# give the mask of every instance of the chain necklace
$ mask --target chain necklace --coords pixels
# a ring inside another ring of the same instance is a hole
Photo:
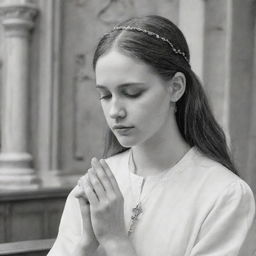
[[[145,202],[149,197],[156,187],[162,183],[161,181],[162,181],[168,172],[164,172],[159,181],[158,181],[144,198],[141,198],[142,192],[145,184],[146,178],[143,178],[142,184],[141,186],[139,198],[137,203],[135,207],[133,208],[132,209],[132,213],[130,222],[130,226],[128,232],[128,236],[130,236],[134,231],[140,216],[143,212],[143,210],[142,203],[146,203]],[[132,150],[131,149],[128,162],[129,168],[129,175],[131,190],[132,188],[132,184],[130,175],[131,169],[131,164],[133,165],[132,170],[133,168],[133,173],[136,173],[137,169],[133,158]]]

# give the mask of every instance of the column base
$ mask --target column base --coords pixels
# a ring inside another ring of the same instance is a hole
[[[77,184],[78,180],[82,175],[74,174],[64,174],[58,170],[51,170],[50,172],[44,175],[40,176],[41,183],[42,187],[67,187],[71,188],[75,186]]]
[[[12,190],[35,189],[40,187],[40,181],[37,176],[34,170],[30,166],[32,159],[31,155],[27,153],[8,153],[2,152],[0,155],[0,190]]]
[[[1,152],[0,155],[0,169],[17,169],[17,170],[21,169],[30,169],[30,166],[32,161],[32,157],[29,153],[23,152]],[[27,171],[24,172],[28,172],[28,170]],[[21,172],[20,170],[19,173]]]
[[[40,186],[40,181],[38,177],[35,174],[34,170],[30,169],[4,169],[0,167],[0,190],[19,190],[38,189]]]

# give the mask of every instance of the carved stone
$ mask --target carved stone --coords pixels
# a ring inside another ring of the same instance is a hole
[[[74,93],[75,97],[74,102],[74,118],[75,116],[74,125],[74,132],[73,147],[74,159],[80,161],[84,160],[84,157],[83,146],[81,142],[81,138],[83,137],[83,124],[82,122],[84,113],[81,111],[84,99],[83,100],[84,88],[88,80],[92,80],[92,79],[89,74],[89,73],[86,69],[87,64],[86,59],[86,54],[79,54],[75,56],[75,66],[74,87]]]
[[[132,13],[133,8],[133,4],[132,0],[110,0],[106,5],[101,8],[98,14],[98,17],[103,23],[108,24],[114,24],[119,22],[130,17]]]
[[[33,20],[37,12],[36,6],[30,1],[12,0],[14,1],[3,1],[0,7],[2,22],[5,32],[5,36],[4,40],[5,46],[4,67],[4,77],[2,95],[2,103],[1,142],[0,165],[0,188],[12,189],[29,188],[33,188],[37,187],[38,180],[34,170],[31,167],[32,157],[28,151],[27,139],[28,123],[28,95],[29,73],[29,31],[34,25]]]
[[[21,7],[17,6],[5,6],[7,7],[2,7],[1,12],[1,14],[4,18],[4,20],[9,19],[19,19],[24,20],[33,21],[33,20],[37,13],[37,9],[34,9],[34,7],[28,6]]]
[[[30,29],[33,28],[34,24],[34,20],[38,12],[38,11],[35,5],[31,3],[26,3],[28,4],[21,5],[11,4],[13,5],[1,4],[0,7],[0,13],[2,21],[2,23],[5,29],[6,34],[9,36],[29,36],[27,35]]]

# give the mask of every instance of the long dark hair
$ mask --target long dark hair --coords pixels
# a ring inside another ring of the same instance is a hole
[[[176,72],[182,72],[186,78],[186,89],[184,94],[176,104],[177,110],[175,114],[178,127],[181,134],[186,142],[191,146],[195,146],[199,149],[201,153],[218,162],[233,172],[237,174],[237,171],[231,159],[224,132],[218,124],[213,115],[206,96],[201,84],[198,78],[192,70],[189,63],[190,56],[188,46],[184,36],[177,26],[168,19],[154,15],[132,18],[121,23],[117,26],[134,27],[153,32],[168,40],[178,49],[185,53],[186,58],[180,54],[175,53],[169,44],[163,40],[143,32],[136,30],[114,30],[102,37],[98,44],[94,55],[93,64],[94,71],[98,59],[113,48],[117,49],[124,54],[135,58],[149,65],[162,79],[167,80],[171,79]],[[104,156],[107,157],[124,151],[128,148],[123,148],[109,128],[106,137],[105,149]]]

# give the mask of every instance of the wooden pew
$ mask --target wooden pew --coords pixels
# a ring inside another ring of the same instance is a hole
[[[19,191],[0,191],[0,243],[4,243],[44,239],[56,238],[61,215],[67,196],[71,188],[41,188],[37,190]]]
[[[31,256],[46,256],[46,255],[52,246],[54,242],[55,239],[41,239],[39,240],[21,241],[17,242],[5,243],[0,244],[0,255],[3,256]]]

